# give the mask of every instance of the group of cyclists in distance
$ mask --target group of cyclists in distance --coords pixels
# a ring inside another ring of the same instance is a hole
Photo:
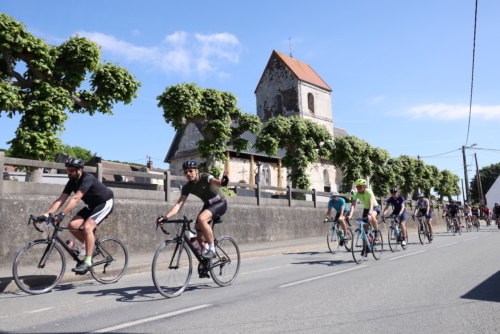
[[[95,238],[94,229],[113,212],[114,202],[114,193],[90,173],[83,171],[84,163],[81,159],[70,158],[65,163],[69,179],[62,193],[44,214],[35,218],[40,223],[50,218],[60,224],[81,199],[86,205],[72,218],[68,225],[74,230],[70,232],[86,246],[85,257],[73,270],[76,274],[83,275],[92,269],[92,261]],[[210,223],[224,215],[228,207],[222,187],[227,187],[229,180],[228,171],[223,171],[223,177],[219,179],[210,174],[199,171],[197,161],[187,160],[181,165],[187,182],[182,188],[180,197],[167,213],[157,218],[155,224],[160,227],[181,210],[190,194],[195,195],[203,201],[203,205],[196,219],[193,232],[197,236],[190,240],[200,256],[207,261],[217,256],[213,233]],[[353,216],[358,202],[363,205],[362,218],[373,230],[373,241],[382,240],[379,224],[379,215],[385,221],[389,207],[392,206],[391,218],[397,217],[401,232],[397,237],[402,246],[407,246],[407,208],[405,199],[396,187],[390,189],[390,195],[387,199],[385,208],[382,210],[366,180],[358,179],[355,183],[356,191],[352,196],[350,208],[338,192],[331,192],[325,222],[331,219],[332,208],[336,210],[335,222],[339,222],[340,245],[350,237],[346,225]],[[462,217],[467,222],[481,217],[489,224],[493,213],[500,230],[500,206],[497,202],[491,211],[486,207],[471,206],[466,202],[463,208],[451,199],[448,204],[444,204],[443,217],[457,218],[460,225]],[[432,208],[430,201],[423,194],[419,194],[412,213],[413,218],[425,216],[429,227],[429,242],[433,239]],[[68,199],[68,204],[62,208]],[[368,232],[366,225],[364,230]]]

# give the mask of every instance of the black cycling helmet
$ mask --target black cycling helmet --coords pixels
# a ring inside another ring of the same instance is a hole
[[[76,158],[69,158],[65,163],[65,167],[69,168],[73,167],[74,168],[82,168],[84,167],[84,163],[83,160]]]
[[[390,189],[390,193],[392,194],[396,194],[398,191],[399,190],[395,187],[394,187]]]
[[[182,164],[182,168],[183,170],[188,169],[198,169],[198,165],[196,161],[192,160],[187,160]]]

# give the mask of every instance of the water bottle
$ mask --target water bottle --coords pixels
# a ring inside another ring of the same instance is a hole
[[[197,231],[192,229],[190,231],[191,238],[190,241],[194,248],[197,250],[198,254],[201,254],[201,247],[199,243],[196,238],[197,236]]]
[[[66,242],[67,246],[74,252],[74,254],[78,256],[79,254],[79,249],[73,241],[69,239],[67,239]]]
[[[372,234],[369,234],[369,242],[371,245],[373,241]]]

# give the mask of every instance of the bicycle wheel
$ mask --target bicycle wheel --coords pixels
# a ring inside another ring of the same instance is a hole
[[[458,228],[458,232],[460,236],[462,233],[462,226],[461,228],[460,224],[457,223]]]
[[[184,291],[190,280],[192,273],[192,257],[187,245],[184,244],[181,249],[181,243],[179,243],[175,240],[167,240],[160,245],[155,254],[152,265],[152,276],[154,284],[160,294],[166,297],[170,298],[179,296]]]
[[[215,242],[215,247],[217,255],[215,258],[211,259],[210,271],[213,281],[221,287],[231,285],[236,278],[238,274],[240,266],[240,254],[239,249],[235,241],[230,236],[221,236]]]
[[[426,233],[423,220],[422,222],[421,220],[418,227],[418,234],[420,242],[423,246],[425,243],[425,239]]]
[[[334,228],[333,227],[329,229],[327,236],[327,241],[328,247],[330,251],[332,254],[336,254],[339,250],[340,246],[340,242],[339,237]]]
[[[383,252],[383,238],[382,233],[379,233],[377,239],[376,237],[373,241],[372,250],[373,257],[377,260],[380,260],[381,257]]]
[[[358,264],[362,263],[366,254],[365,255],[367,248],[367,241],[363,234],[361,233],[360,229],[356,229],[354,233],[351,246],[351,250],[353,257],[354,261]]]
[[[406,229],[405,233],[406,235],[405,237],[406,243],[405,245],[401,244],[401,247],[404,249],[402,250],[406,250],[408,246],[409,241],[408,238],[408,233]]]
[[[447,221],[447,231],[450,233],[452,233],[454,228],[453,225],[452,220],[451,222],[448,218]]]
[[[474,224],[466,220],[465,222],[466,224],[466,230],[467,232],[471,232],[472,230],[472,225]]]
[[[96,281],[106,284],[117,282],[124,274],[128,265],[128,252],[123,243],[119,239],[112,237],[107,237],[96,241],[92,259],[92,267],[91,274]]]
[[[349,227],[346,228],[347,234],[344,238],[344,246],[346,250],[346,251],[350,252],[352,247],[352,243],[353,233],[351,228]]]
[[[389,247],[392,252],[395,252],[397,248],[398,242],[398,237],[396,229],[392,226],[391,226],[388,231],[388,241]]]
[[[18,253],[13,264],[13,277],[18,287],[22,290],[30,294],[40,294],[48,292],[56,286],[62,279],[65,272],[66,260],[61,249],[57,244],[53,244],[53,247],[49,254],[50,242],[46,240],[38,240],[29,244]]]
[[[457,225],[456,221],[453,221],[453,229],[452,229],[453,231],[453,235],[454,237],[457,231]]]
[[[477,233],[479,230],[479,225],[477,221],[476,221],[474,225],[474,229],[476,230]]]

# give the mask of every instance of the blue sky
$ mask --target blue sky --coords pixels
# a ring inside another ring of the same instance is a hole
[[[195,82],[201,87],[233,92],[239,99],[239,106],[244,112],[255,113],[256,104],[254,90],[273,49],[289,55],[289,40],[291,36],[294,57],[309,64],[333,88],[332,97],[334,125],[377,146],[387,150],[394,157],[404,154],[412,156],[431,156],[460,148],[466,142],[470,92],[475,0],[369,1],[256,1],[248,2],[226,1],[84,1],[80,2],[54,1],[28,1],[3,3],[1,11],[25,23],[29,31],[51,44],[58,44],[76,33],[90,38],[102,46],[102,58],[128,68],[143,85],[133,106],[115,105],[113,116],[71,115],[62,138],[65,143],[86,148],[106,159],[145,163],[147,154],[151,155],[156,167],[167,168],[163,161],[175,132],[164,120],[156,100],[166,87],[184,82]],[[500,43],[500,2],[493,0],[479,1],[472,115],[468,145],[478,142],[480,148],[500,149]],[[463,176],[462,153],[458,151],[447,155],[424,159],[427,163]],[[0,146],[6,148],[5,142],[12,139],[19,120],[1,117]],[[476,151],[480,168],[500,161],[500,151],[468,150],[468,163],[472,161],[470,155]]]

